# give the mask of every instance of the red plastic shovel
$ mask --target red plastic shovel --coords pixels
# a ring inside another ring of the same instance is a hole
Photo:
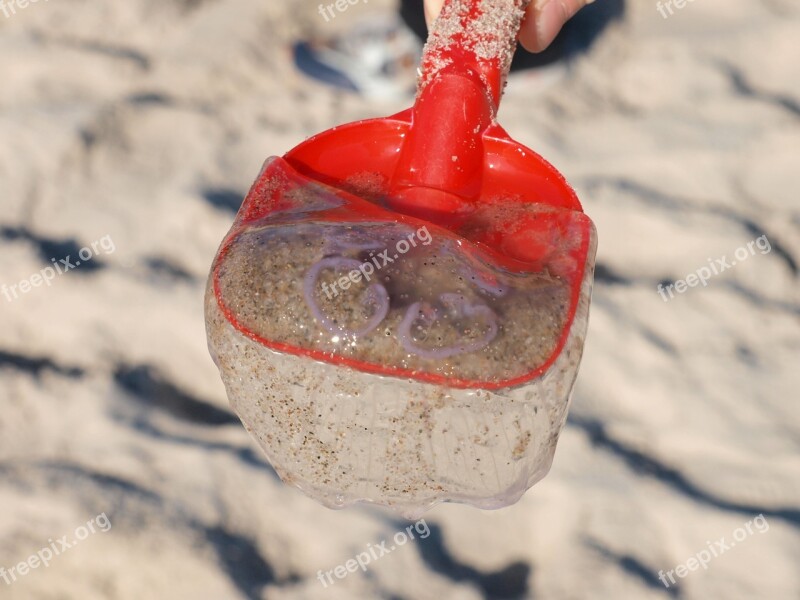
[[[364,500],[391,506],[412,517],[439,501],[461,501],[488,508],[508,505],[547,472],[566,413],[587,326],[595,245],[594,227],[565,179],[537,154],[512,139],[495,120],[526,2],[522,0],[447,0],[425,47],[416,105],[394,116],[342,125],[312,137],[280,158],[269,158],[249,193],[211,268],[206,304],[209,344],[233,406],[283,479],[331,507]]]

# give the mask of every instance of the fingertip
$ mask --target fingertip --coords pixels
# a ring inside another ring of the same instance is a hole
[[[565,23],[581,8],[594,0],[534,0],[528,8],[520,30],[519,41],[525,49],[531,52],[540,52],[546,49],[554,40]]]
[[[543,51],[552,40],[543,42],[537,29],[537,18],[533,10],[529,10],[526,14],[521,24],[518,40],[525,50],[535,53]]]
[[[441,11],[445,0],[425,0],[424,5],[424,12],[427,26],[429,30]]]

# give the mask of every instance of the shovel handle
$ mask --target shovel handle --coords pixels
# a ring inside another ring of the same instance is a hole
[[[420,92],[441,73],[451,73],[466,76],[478,75],[485,90],[491,99],[495,111],[497,110],[516,46],[517,37],[524,14],[531,0],[446,0],[438,17],[434,23],[425,47],[421,63],[421,74],[418,87]]]
[[[390,189],[393,207],[398,211],[445,223],[447,216],[462,213],[480,197],[485,173],[483,135],[494,122],[502,92],[516,46],[516,39],[525,10],[531,0],[446,0],[439,16],[434,24],[423,54],[417,97],[412,112],[412,122],[401,151]]]

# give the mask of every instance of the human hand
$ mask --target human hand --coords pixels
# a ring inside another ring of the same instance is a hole
[[[539,52],[547,48],[557,35],[564,24],[581,8],[595,0],[532,0],[528,7],[519,32],[519,40],[523,47],[532,52]],[[424,4],[426,21],[429,27],[438,15],[444,3],[444,0],[425,0]]]

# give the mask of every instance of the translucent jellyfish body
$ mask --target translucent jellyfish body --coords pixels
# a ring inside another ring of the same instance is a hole
[[[477,207],[455,227],[447,228],[383,209],[378,198],[368,200],[307,180],[281,159],[271,159],[241,210],[213,265],[206,297],[208,342],[233,407],[283,480],[331,508],[363,501],[389,506],[412,518],[441,501],[458,501],[489,509],[510,505],[548,472],[567,410],[587,324],[595,240],[592,222],[581,212],[533,204],[507,203]]]

